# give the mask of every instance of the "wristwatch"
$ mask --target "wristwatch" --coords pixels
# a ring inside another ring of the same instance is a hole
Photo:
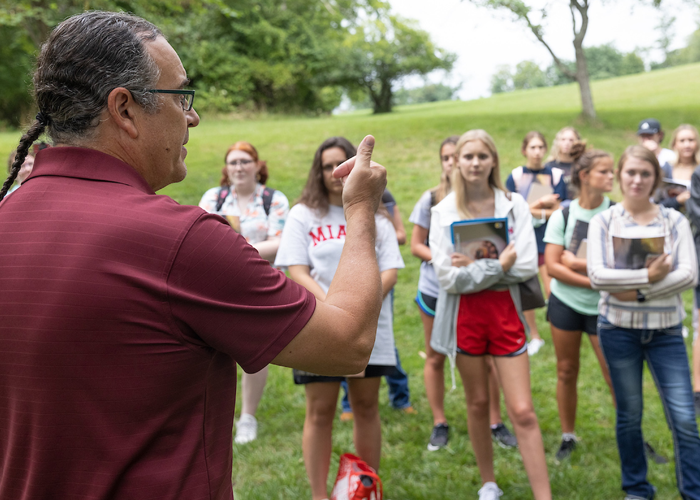
[[[637,289],[637,302],[642,303],[646,301],[646,296],[640,291],[642,290]]]

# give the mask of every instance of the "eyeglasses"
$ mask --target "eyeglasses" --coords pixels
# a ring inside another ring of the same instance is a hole
[[[190,111],[192,109],[195,95],[195,90],[187,90],[181,89],[177,90],[151,89],[147,89],[146,91],[151,93],[172,94],[180,95],[180,101],[184,112]]]
[[[238,160],[234,160],[227,162],[227,165],[231,166],[235,166],[239,165],[242,166],[246,166],[254,162],[252,161],[254,160],[246,159],[240,159]]]

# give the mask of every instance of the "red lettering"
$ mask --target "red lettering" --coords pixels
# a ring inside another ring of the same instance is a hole
[[[313,231],[309,231],[311,232],[309,233],[312,238],[314,246],[316,246],[319,242],[324,241],[327,239],[324,234],[321,227],[318,227],[317,232],[317,236],[313,234]]]
[[[338,233],[336,238],[340,239],[342,235],[343,239],[346,235],[345,226],[340,224]]]
[[[325,226],[329,229],[329,239],[335,239],[332,235],[332,226],[330,225]]]

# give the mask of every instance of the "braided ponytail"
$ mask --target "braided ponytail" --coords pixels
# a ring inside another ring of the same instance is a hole
[[[40,112],[37,116],[37,119],[21,138],[18,146],[17,151],[8,176],[0,190],[0,201],[2,201],[13,184],[27,156],[32,145],[44,132],[50,121],[47,116]]]

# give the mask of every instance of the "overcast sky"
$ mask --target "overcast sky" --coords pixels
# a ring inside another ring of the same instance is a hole
[[[512,21],[513,17],[505,12],[477,7],[467,0],[391,0],[392,8],[402,16],[417,20],[421,28],[427,31],[438,46],[457,54],[458,58],[448,84],[454,85],[462,82],[459,98],[467,100],[489,95],[490,78],[499,65],[514,65],[524,60],[532,60],[544,67],[552,62],[551,56],[523,23]],[[592,0],[589,12],[589,27],[583,46],[593,46],[610,43],[623,52],[654,47],[660,34],[656,29],[662,12],[649,6],[650,1],[638,0]],[[559,57],[574,60],[571,17],[566,0],[551,0],[545,27],[545,39]],[[688,36],[697,28],[699,11],[683,0],[663,0],[664,9],[677,18],[672,48],[684,47]],[[642,54],[645,61],[662,59],[659,50],[653,50],[646,55]],[[544,1],[534,0],[533,5],[545,5]],[[408,86],[415,86],[419,81],[407,81]]]

